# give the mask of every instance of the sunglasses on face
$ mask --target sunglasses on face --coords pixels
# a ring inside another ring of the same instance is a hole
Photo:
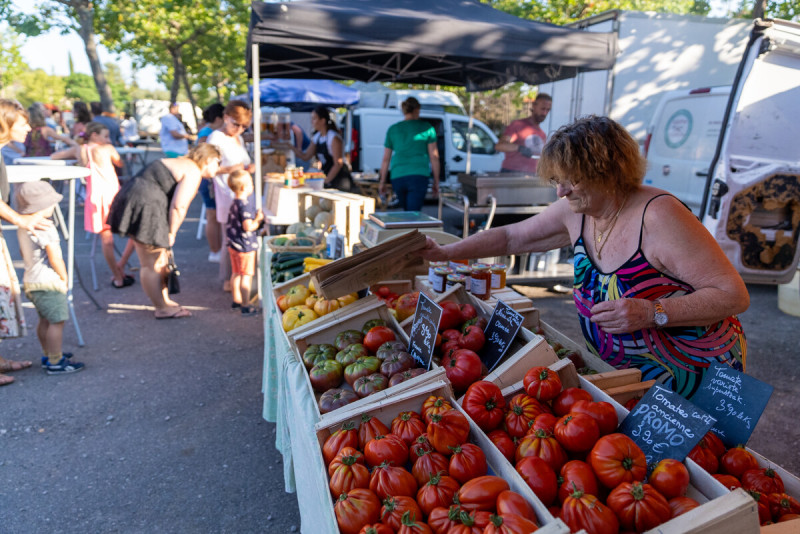
[[[232,119],[230,121],[232,125],[241,129],[244,130],[248,128],[248,125],[246,124],[241,124]]]

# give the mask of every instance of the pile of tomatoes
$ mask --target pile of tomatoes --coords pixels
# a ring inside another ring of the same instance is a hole
[[[457,395],[461,394],[473,383],[485,376],[489,372],[481,360],[480,355],[486,343],[484,331],[487,325],[486,318],[479,316],[475,307],[470,304],[461,304],[449,301],[444,301],[439,303],[443,310],[441,316],[434,360],[445,369],[446,375]]]
[[[784,483],[779,474],[769,467],[760,467],[755,456],[743,446],[739,446],[727,449],[719,437],[713,432],[708,432],[690,452],[688,456],[726,487],[731,490],[742,488],[748,492],[758,504],[759,522],[763,525],[800,519],[800,502],[785,492]]]
[[[500,477],[489,475],[485,454],[478,446],[467,442],[469,434],[469,420],[443,397],[431,396],[423,402],[420,413],[409,411],[398,413],[389,426],[365,413],[357,429],[354,423],[347,423],[333,433],[323,444],[323,457],[328,468],[330,492],[335,500],[334,510],[340,531],[345,534],[526,534],[537,530],[534,511],[523,497],[511,491],[507,482]]]
[[[483,381],[471,385],[464,396],[463,409],[480,426],[554,516],[561,518],[573,532],[584,529],[590,534],[616,534],[621,531],[640,532],[651,529],[697,506],[697,502],[684,495],[689,485],[689,472],[682,463],[674,460],[664,460],[656,465],[646,484],[647,467],[644,453],[628,436],[615,432],[618,422],[616,411],[611,403],[594,401],[589,393],[579,388],[563,388],[558,374],[547,367],[533,367],[523,379],[524,390],[507,401],[495,384]]]

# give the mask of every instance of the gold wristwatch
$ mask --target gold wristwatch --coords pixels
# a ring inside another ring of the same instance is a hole
[[[662,328],[667,325],[668,321],[668,317],[665,310],[659,300],[655,300],[654,303],[655,308],[654,315],[654,322],[657,328]]]

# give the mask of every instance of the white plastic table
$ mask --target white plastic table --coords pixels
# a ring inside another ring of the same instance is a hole
[[[47,156],[42,157],[21,157],[14,160],[14,165],[28,165],[51,166],[73,166],[77,161],[73,159],[52,159]],[[87,174],[83,176],[88,176],[88,172]]]
[[[79,347],[85,345],[76,316],[73,303],[74,247],[75,205],[75,180],[84,178],[90,174],[90,170],[86,167],[74,166],[52,166],[36,164],[32,165],[12,165],[6,167],[9,183],[19,183],[49,179],[53,181],[69,180],[68,207],[69,205],[66,227],[63,220],[63,216],[57,206],[57,215],[60,219],[62,232],[67,243],[67,272],[68,276],[67,285],[68,289],[67,296],[69,310],[76,333]],[[65,161],[63,160],[50,160],[54,161]]]

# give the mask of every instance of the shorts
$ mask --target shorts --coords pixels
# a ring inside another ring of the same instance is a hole
[[[210,180],[206,179],[202,179],[201,183],[199,187],[199,191],[206,209],[216,209],[216,201],[215,203],[213,184]]]
[[[256,253],[255,251],[245,252],[239,252],[229,247],[228,249],[230,254],[231,266],[232,275],[255,276],[255,263]]]
[[[66,294],[58,291],[50,290],[36,290],[26,292],[26,295],[33,304],[39,316],[52,324],[65,322],[69,317],[67,298]]]
[[[170,159],[175,158],[176,158],[186,155],[177,152],[171,151],[165,151],[164,153],[166,158]]]

